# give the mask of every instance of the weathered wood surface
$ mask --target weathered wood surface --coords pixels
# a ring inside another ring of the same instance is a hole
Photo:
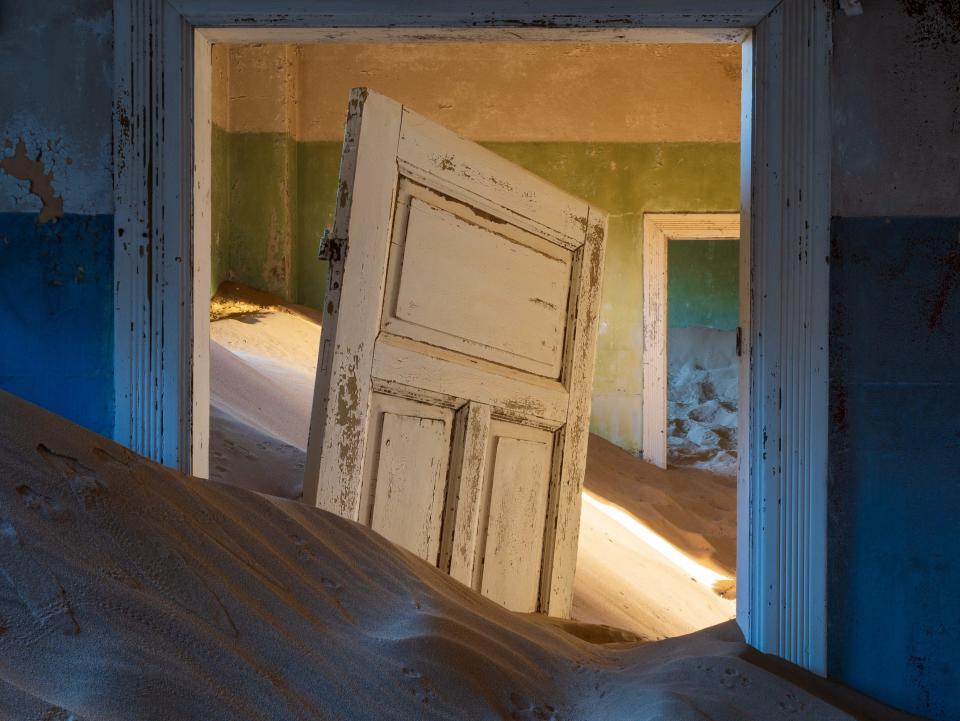
[[[458,415],[458,425],[451,458],[451,483],[447,507],[450,530],[446,552],[441,558],[441,568],[446,568],[453,577],[466,585],[472,585],[480,520],[480,507],[484,483],[486,442],[489,436],[491,423],[490,406],[472,402],[464,407]]]
[[[477,362],[433,349],[431,354],[427,354],[406,339],[393,336],[382,336],[376,345],[373,367],[376,378],[390,378],[406,385],[417,386],[437,393],[467,398],[518,414],[552,421],[558,426],[566,421],[569,395],[562,383],[554,381],[527,381],[514,373],[499,372],[488,364]]]
[[[589,411],[606,215],[533,175],[376,94],[355,91],[348,123],[337,221],[331,258],[331,293],[326,309],[308,461],[307,500],[371,527],[506,606],[525,611],[554,609],[567,614],[572,591]]]
[[[486,596],[512,610],[530,612],[539,610],[540,583],[545,524],[551,472],[552,435],[540,432],[540,439],[515,438],[504,435],[491,438],[492,453],[489,479],[490,495],[486,517],[485,537],[482,549],[479,590]]]
[[[566,301],[569,290],[570,259],[546,254],[487,230],[413,198],[403,245],[403,257],[394,318],[387,321],[384,326],[396,333],[548,377],[558,378],[562,353]],[[496,268],[495,276],[487,273]]]
[[[388,98],[359,88],[351,94],[333,240],[339,247],[331,260],[330,289],[334,292],[325,304],[316,390],[307,453],[304,489],[304,500],[353,520],[358,519],[363,460],[372,382],[374,342],[378,332],[395,191],[397,182],[395,150],[400,128],[402,105]],[[349,236],[349,248],[343,245]]]
[[[433,185],[441,189],[448,186],[474,197],[480,206],[494,204],[500,216],[514,225],[548,238],[577,245],[582,245],[588,210],[587,203],[556,188],[546,181],[482,147],[465,139],[408,109],[404,109],[403,127],[397,158],[433,176]]]
[[[423,437],[408,431],[398,439],[385,435],[390,428],[386,422],[388,416],[413,419],[419,421],[435,421],[439,424],[436,428],[441,434],[443,479],[441,485],[445,489],[449,451],[456,413],[454,407],[444,403],[437,403],[435,396],[409,393],[410,389],[394,386],[383,390],[380,383],[375,382],[369,410],[369,422],[364,452],[358,521],[369,525],[377,511],[377,503],[379,499],[381,460],[383,455],[421,454],[432,457],[437,453],[431,435],[433,431],[424,427]],[[425,523],[429,515],[409,516],[411,523]],[[421,514],[427,506],[412,508],[411,513]],[[403,446],[403,450],[397,451],[397,445]],[[427,445],[419,447],[422,440]],[[421,482],[415,479],[411,483]]]
[[[601,287],[608,217],[604,211],[591,207],[584,246],[579,253],[577,289],[575,304],[576,311],[567,329],[572,332],[571,346],[567,355],[564,376],[570,395],[566,424],[563,430],[560,470],[548,525],[541,591],[541,606],[552,615],[568,617],[571,611],[579,532],[581,496],[584,479],[601,296]]]
[[[374,491],[375,496],[369,526],[390,540],[435,564],[439,548],[449,442],[443,422],[439,420],[384,413]]]

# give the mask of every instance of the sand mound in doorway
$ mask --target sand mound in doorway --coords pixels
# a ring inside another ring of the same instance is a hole
[[[298,498],[302,495],[304,459],[308,433],[321,328],[316,311],[286,304],[279,297],[244,286],[224,283],[212,301],[210,340],[211,375],[210,478],[286,498]]]
[[[315,323],[285,308],[281,299],[256,291],[235,292],[251,306],[246,313],[238,312],[211,323],[212,418],[211,423],[211,479],[292,499],[301,496],[305,445],[320,329]],[[652,640],[684,634],[726,621],[734,616],[735,607],[729,587],[725,599],[715,593],[712,580],[697,580],[630,527],[619,523],[604,513],[604,507],[588,502],[583,505],[574,606],[576,619],[618,627],[641,639]],[[624,509],[691,558],[718,571],[724,579],[733,577],[734,485],[700,471],[672,471],[666,474],[598,438],[591,437],[586,486],[595,499]]]
[[[585,489],[625,510],[690,558],[722,575],[733,577],[736,563],[736,479],[697,469],[677,469],[663,470],[634,456],[602,438],[590,435]]]
[[[150,462],[101,437],[5,393],[0,395],[0,718],[79,718],[89,721],[185,721],[321,719],[377,720],[478,719],[773,721],[801,718],[829,721],[851,718],[807,691],[752,662],[734,626],[656,644],[594,645],[550,625],[507,612],[363,527],[318,510],[222,484],[192,479]]]
[[[671,466],[701,469],[735,477],[737,471],[737,437],[738,361],[735,344],[735,332],[706,328],[670,328],[668,382],[668,459]]]
[[[258,492],[283,498],[296,499],[302,496],[305,455],[304,451],[242,421],[220,407],[211,406],[210,477],[215,480],[229,480],[230,484]]]
[[[719,623],[735,615],[735,554],[736,488],[734,479],[695,469],[672,469],[664,472],[601,438],[590,435],[574,598],[574,614],[579,620],[620,626],[650,640],[674,637]]]

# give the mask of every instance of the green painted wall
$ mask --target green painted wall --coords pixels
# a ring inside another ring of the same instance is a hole
[[[484,143],[488,148],[565,189],[611,212],[610,219],[591,430],[628,450],[639,453],[642,434],[642,228],[644,212],[730,212],[739,209],[739,145],[732,143],[619,144],[615,143]],[[225,278],[272,290],[295,302],[322,307],[327,268],[315,258],[321,231],[332,224],[339,164],[339,142],[292,142],[285,134],[227,134],[217,128],[213,153],[223,155],[214,162],[214,288]]]
[[[300,142],[299,147],[298,186],[299,211],[298,232],[297,302],[317,308],[322,308],[327,287],[327,263],[317,259],[320,238],[324,228],[332,228],[335,212],[341,150],[341,142]]]
[[[290,299],[296,299],[296,286],[293,272],[297,209],[296,177],[297,143],[284,134],[229,134],[215,127],[213,141],[213,256],[214,290],[221,280],[232,280],[264,289]]]
[[[730,331],[735,330],[738,324],[739,298],[739,241],[735,239],[716,239],[712,240],[681,240],[668,242],[668,327],[703,327]]]
[[[340,142],[300,143],[281,133],[229,133],[214,125],[213,138],[212,216],[212,289],[216,289],[223,280],[230,280],[266,290],[292,301],[319,308],[323,304],[327,275],[326,264],[316,259],[319,240],[324,228],[332,225],[339,168]]]

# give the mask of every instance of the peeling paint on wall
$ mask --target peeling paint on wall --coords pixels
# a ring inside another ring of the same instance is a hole
[[[915,27],[913,38],[915,43],[924,45],[960,44],[960,4],[954,0],[900,0],[903,8],[907,15],[915,20]]]
[[[63,415],[99,433],[110,434],[113,428],[113,201],[111,158],[111,114],[113,90],[113,20],[111,0],[73,0],[51,3],[5,2],[0,11],[0,153],[0,339],[0,387]]]
[[[53,186],[54,175],[52,171],[45,172],[42,149],[38,151],[35,158],[28,157],[25,142],[21,139],[16,144],[13,155],[7,155],[0,159],[0,170],[21,181],[29,181],[29,192],[40,199],[42,207],[37,219],[38,224],[43,224],[60,218],[64,215],[63,198],[55,193]],[[9,148],[12,143],[7,139],[4,146]]]
[[[35,160],[42,149],[43,174],[55,173],[54,189],[63,197],[62,213],[89,215],[113,213],[112,161],[113,23],[112,0],[71,0],[63,2],[45,3],[3,2],[0,23],[0,85],[4,100],[0,105],[0,146],[5,138],[24,142],[27,159]],[[40,212],[41,201],[28,191],[26,182],[0,171],[0,212]],[[11,154],[13,147],[0,149],[3,155]]]

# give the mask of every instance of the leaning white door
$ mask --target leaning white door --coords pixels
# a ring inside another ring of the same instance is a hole
[[[334,234],[325,244],[330,271],[305,478],[305,500],[368,526],[510,609],[570,614],[588,427],[607,214],[383,96],[359,88],[350,95]]]

